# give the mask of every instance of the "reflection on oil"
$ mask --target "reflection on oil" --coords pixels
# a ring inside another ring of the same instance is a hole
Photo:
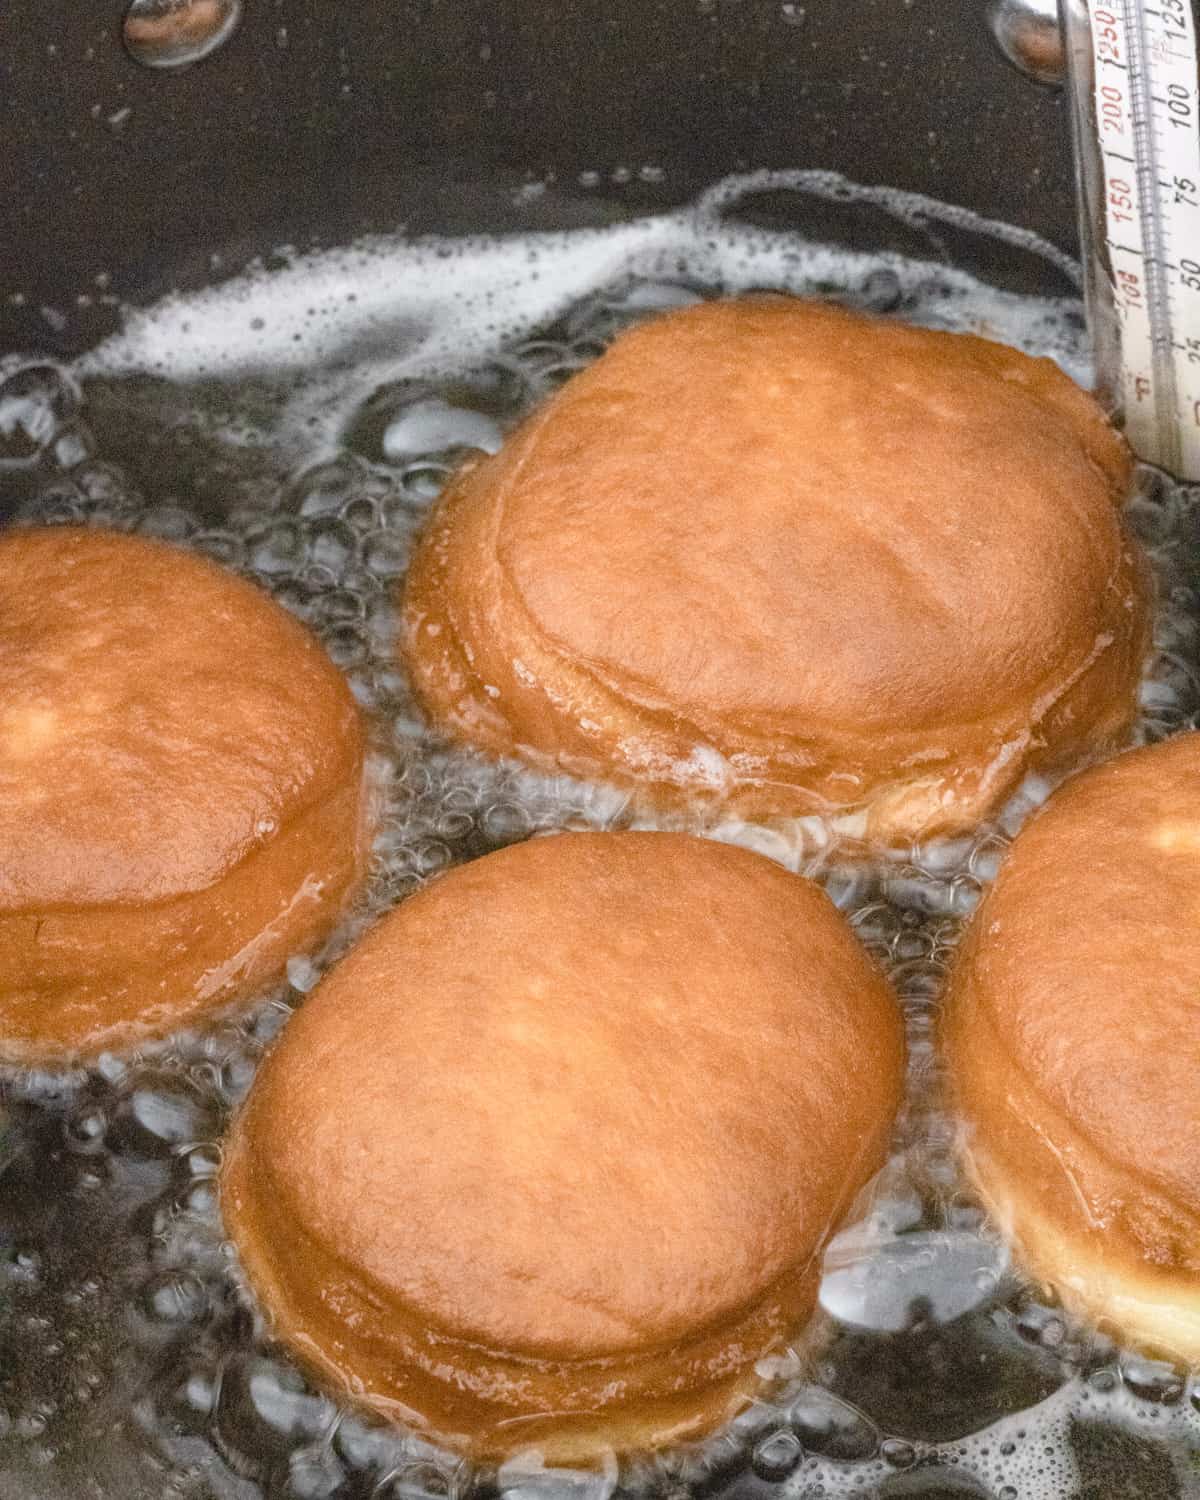
[[[126,50],[135,61],[152,68],[175,69],[190,65],[207,56],[227,41],[238,25],[241,15],[241,0],[132,0],[124,18],[122,36]]]

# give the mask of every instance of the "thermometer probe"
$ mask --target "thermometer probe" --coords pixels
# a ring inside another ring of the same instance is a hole
[[[998,41],[1010,60],[1041,82],[1061,81],[1064,62],[1071,99],[1088,316],[1094,351],[1097,393],[1123,420],[1125,432],[1139,457],[1182,478],[1200,481],[1200,117],[1194,0],[1057,0],[993,0],[990,19]]]

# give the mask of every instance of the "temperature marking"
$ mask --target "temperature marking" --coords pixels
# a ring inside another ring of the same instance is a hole
[[[1161,0],[1154,8],[1140,0],[1087,0],[1093,55],[1093,102],[1103,176],[1106,239],[1121,340],[1121,385],[1127,435],[1138,455],[1182,477],[1200,480],[1200,117],[1195,24],[1190,0]]]

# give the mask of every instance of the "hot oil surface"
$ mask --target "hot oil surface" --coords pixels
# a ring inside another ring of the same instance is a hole
[[[428,505],[464,451],[493,448],[524,413],[637,319],[707,296],[767,288],[832,298],[930,325],[980,331],[1053,358],[1086,379],[1083,325],[1075,298],[1031,299],[996,290],[947,262],[947,241],[1010,257],[1051,255],[1030,238],[900,194],[871,194],[824,175],[773,175],[720,186],[687,212],[605,230],[498,241],[376,242],[255,272],[214,291],[131,315],[126,332],[67,371],[26,361],[0,368],[0,485],[27,522],[96,524],[168,537],[254,579],[317,631],[367,711],[385,808],[364,900],[322,956],[291,961],[286,986],[219,1028],[68,1076],[25,1073],[4,1080],[0,1140],[0,1498],[177,1496],[228,1500],[491,1495],[724,1494],[731,1496],[988,1495],[1004,1499],[1200,1494],[1200,1386],[1188,1372],[1139,1360],[1069,1318],[1015,1273],[954,1168],[951,1126],[938,1111],[930,1032],[940,987],[961,928],[1023,816],[1049,789],[1033,780],[977,835],[866,870],[845,861],[829,831],[805,819],[781,831],[729,823],[710,828],[819,878],[896,981],[906,1003],[912,1054],[909,1100],[895,1155],[857,1219],[830,1246],[814,1353],[767,1361],[774,1392],[711,1442],[587,1475],[544,1473],[533,1456],[481,1474],[418,1440],[382,1429],[312,1388],[265,1338],[220,1231],[214,1192],[222,1132],[272,1035],[364,924],[453,863],[561,826],[627,827],[636,821],[619,793],[497,765],[441,745],[424,731],[393,653],[396,587]],[[1147,477],[1132,513],[1160,574],[1157,652],[1143,688],[1142,736],[1153,739],[1189,726],[1200,707],[1200,493]],[[909,253],[834,250],[787,230],[754,227],[751,195],[767,191],[868,212],[903,230]]]

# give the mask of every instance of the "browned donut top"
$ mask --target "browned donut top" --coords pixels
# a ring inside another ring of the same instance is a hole
[[[345,683],[310,633],[265,595],[207,561],[146,538],[72,528],[7,531],[0,541],[0,907],[15,910],[154,902],[206,889],[291,820],[358,774],[364,745],[361,718]]]
[[[702,304],[637,327],[547,403],[502,450],[459,482],[492,490],[498,562],[534,626],[553,647],[648,704],[688,705],[761,728],[803,710],[814,724],[927,727],[974,721],[1050,682],[1102,650],[1123,548],[1116,506],[1130,475],[1128,451],[1092,401],[1051,363],[975,337],[930,331],[779,296]]]
[[[403,905],[369,934],[295,1017],[260,1073],[238,1133],[252,1154],[265,1200],[394,1314],[494,1350],[579,1359],[655,1347],[736,1318],[809,1259],[886,1143],[901,1084],[902,1038],[894,997],[820,889],[753,854],[676,834],[569,834],[531,841],[457,869]]]
[[[1021,834],[981,910],[962,990],[962,1003],[974,1009],[1014,1066],[1053,1108],[1110,1161],[1200,1213],[1200,734],[1186,734],[1161,745],[1128,753],[1069,782]]]

